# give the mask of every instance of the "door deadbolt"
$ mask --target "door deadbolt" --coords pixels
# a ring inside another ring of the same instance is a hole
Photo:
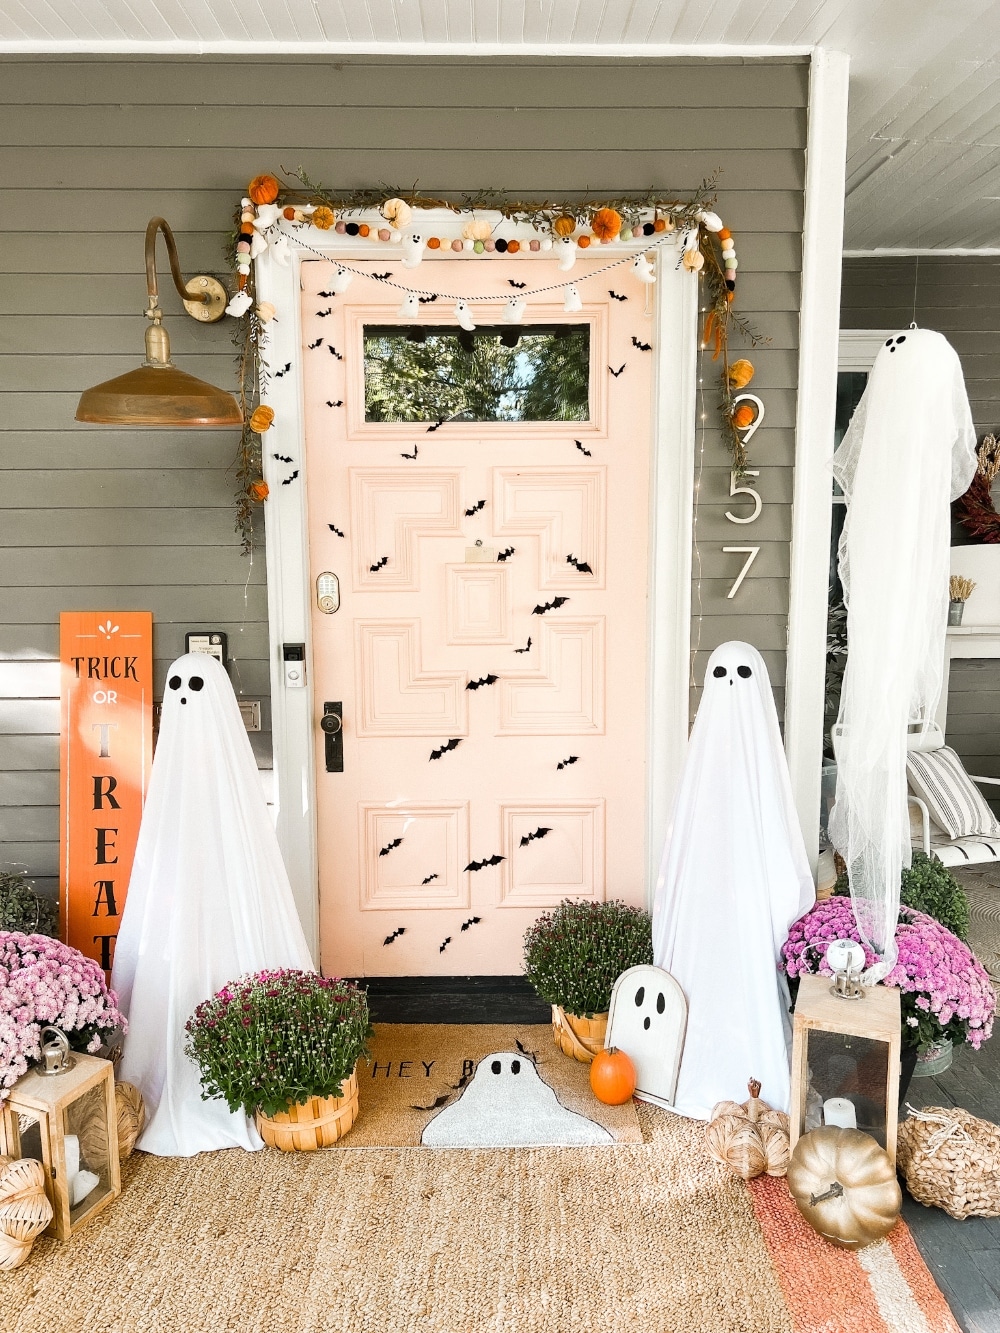
[[[340,596],[339,577],[334,573],[326,571],[318,574],[316,584],[317,606],[320,611],[326,614],[333,614],[340,608]]]

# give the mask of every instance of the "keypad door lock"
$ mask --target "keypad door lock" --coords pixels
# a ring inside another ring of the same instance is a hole
[[[339,773],[344,771],[342,702],[324,702],[320,726],[324,734],[325,748],[325,766],[327,772]]]

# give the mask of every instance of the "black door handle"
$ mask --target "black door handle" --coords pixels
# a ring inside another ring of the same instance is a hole
[[[344,772],[343,751],[343,726],[342,703],[338,702],[325,702],[323,706],[323,715],[320,720],[320,727],[324,734],[325,746],[325,766],[327,772]]]

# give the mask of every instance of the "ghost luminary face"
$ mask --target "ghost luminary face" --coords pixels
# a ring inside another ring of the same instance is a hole
[[[173,691],[178,691],[184,689],[185,692],[181,694],[180,703],[185,705],[188,701],[188,694],[197,694],[204,688],[204,678],[193,673],[185,682],[180,675],[172,675],[168,681],[168,687]]]

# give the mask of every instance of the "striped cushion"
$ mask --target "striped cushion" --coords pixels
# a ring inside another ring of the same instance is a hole
[[[957,754],[947,745],[934,750],[924,752],[914,751],[907,754],[907,773],[911,791],[926,802],[932,819],[952,839],[977,836],[1000,837],[1000,826],[983,797],[967,774]]]

